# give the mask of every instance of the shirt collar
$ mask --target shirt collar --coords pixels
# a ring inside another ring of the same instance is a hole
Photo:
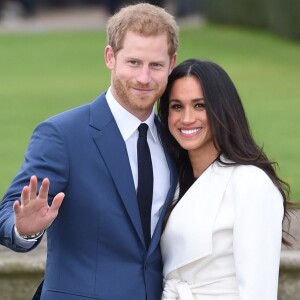
[[[111,90],[110,86],[106,94],[107,102],[113,115],[119,129],[124,140],[125,141],[135,132],[141,123],[139,119],[122,107],[118,102],[113,96]],[[156,143],[158,138],[157,131],[154,121],[155,116],[154,107],[148,119],[144,121],[149,127],[150,133]]]

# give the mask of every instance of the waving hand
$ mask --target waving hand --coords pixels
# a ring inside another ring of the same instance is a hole
[[[37,194],[37,188],[38,184],[36,176],[31,176],[29,186],[25,186],[22,191],[21,198],[21,202],[16,200],[13,206],[15,214],[15,225],[18,231],[21,236],[26,235],[30,235],[35,234],[44,230],[48,228],[52,223],[57,216],[60,207],[65,196],[62,192],[57,194],[54,198],[50,207],[48,204],[48,194],[49,190],[50,182],[48,178],[44,178],[41,186]]]

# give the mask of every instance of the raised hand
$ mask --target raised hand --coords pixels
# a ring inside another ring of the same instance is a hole
[[[40,189],[38,194],[37,189],[38,184],[36,176],[31,176],[29,186],[25,186],[22,191],[21,198],[21,204],[18,200],[14,202],[13,208],[15,213],[15,225],[17,230],[21,236],[26,235],[32,235],[42,231],[48,228],[52,223],[57,216],[60,207],[65,196],[62,192],[57,194],[54,198],[50,207],[48,204],[48,195],[50,182],[48,178],[43,179]]]

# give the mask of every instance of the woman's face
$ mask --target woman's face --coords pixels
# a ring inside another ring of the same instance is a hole
[[[169,100],[169,110],[168,125],[171,133],[180,145],[181,147],[190,152],[196,152],[210,151],[215,148],[213,142],[211,131],[208,121],[205,106],[205,101],[201,85],[196,77],[192,76],[188,76],[176,80],[171,88]]]

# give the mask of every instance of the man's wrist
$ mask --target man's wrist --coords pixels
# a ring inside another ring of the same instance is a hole
[[[17,235],[23,239],[28,240],[37,240],[39,238],[43,235],[45,230],[43,230],[35,234],[29,235],[21,235],[18,231],[15,225],[14,228],[16,235]]]

